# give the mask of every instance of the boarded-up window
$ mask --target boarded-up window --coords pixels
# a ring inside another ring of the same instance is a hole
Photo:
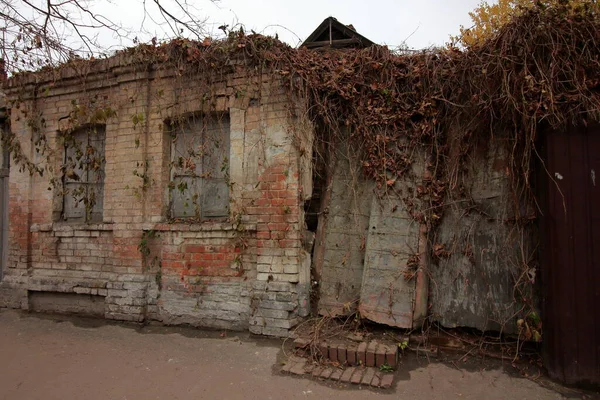
[[[70,221],[91,222],[102,222],[103,206],[105,154],[105,126],[94,125],[81,128],[64,134],[65,148],[65,158],[63,166],[64,180],[63,213],[63,218]]]
[[[229,147],[230,123],[228,114],[212,114],[188,117],[176,124],[171,124],[172,147],[171,152],[171,183],[170,187],[171,209],[171,216],[175,218],[193,217],[200,218],[206,218],[227,217],[229,213],[229,188],[228,184],[229,162]]]

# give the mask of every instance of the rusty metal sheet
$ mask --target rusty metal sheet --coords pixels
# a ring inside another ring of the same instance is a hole
[[[551,376],[569,384],[582,383],[600,384],[600,180],[598,176],[600,169],[600,128],[574,128],[568,132],[551,132],[547,135],[546,156],[545,188],[547,211],[542,220],[545,236],[545,247],[541,253],[543,296],[544,362]]]

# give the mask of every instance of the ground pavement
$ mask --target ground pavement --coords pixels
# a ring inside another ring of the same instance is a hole
[[[280,368],[285,359],[281,341],[254,337],[244,333],[209,332],[187,328],[170,328],[107,323],[99,320],[30,314],[0,309],[0,400],[39,399],[127,400],[142,399],[348,399],[504,399],[535,400],[564,398],[555,388],[512,375],[499,368],[482,367],[468,370],[436,362],[408,363],[399,367],[393,387],[387,390],[335,383],[309,378],[299,378],[281,373]],[[561,388],[562,393],[574,398],[582,398],[580,393]]]

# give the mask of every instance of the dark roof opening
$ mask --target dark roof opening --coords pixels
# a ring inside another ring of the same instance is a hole
[[[338,21],[333,17],[328,17],[318,27],[304,42],[301,46],[309,48],[321,48],[325,47],[334,48],[362,48],[374,45],[372,41],[361,35],[357,32],[352,25],[344,25]]]

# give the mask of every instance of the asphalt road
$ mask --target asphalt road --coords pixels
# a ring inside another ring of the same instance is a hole
[[[466,370],[439,363],[400,366],[393,390],[385,391],[326,383],[317,380],[280,375],[277,367],[284,358],[281,341],[255,338],[243,333],[208,332],[185,328],[170,328],[107,323],[99,320],[30,314],[0,309],[0,399],[15,400],[57,400],[80,399],[86,400],[183,399],[414,399],[510,399],[527,400],[564,398],[557,391],[527,379],[512,376],[499,368],[483,367]],[[581,398],[575,391],[568,397]]]

